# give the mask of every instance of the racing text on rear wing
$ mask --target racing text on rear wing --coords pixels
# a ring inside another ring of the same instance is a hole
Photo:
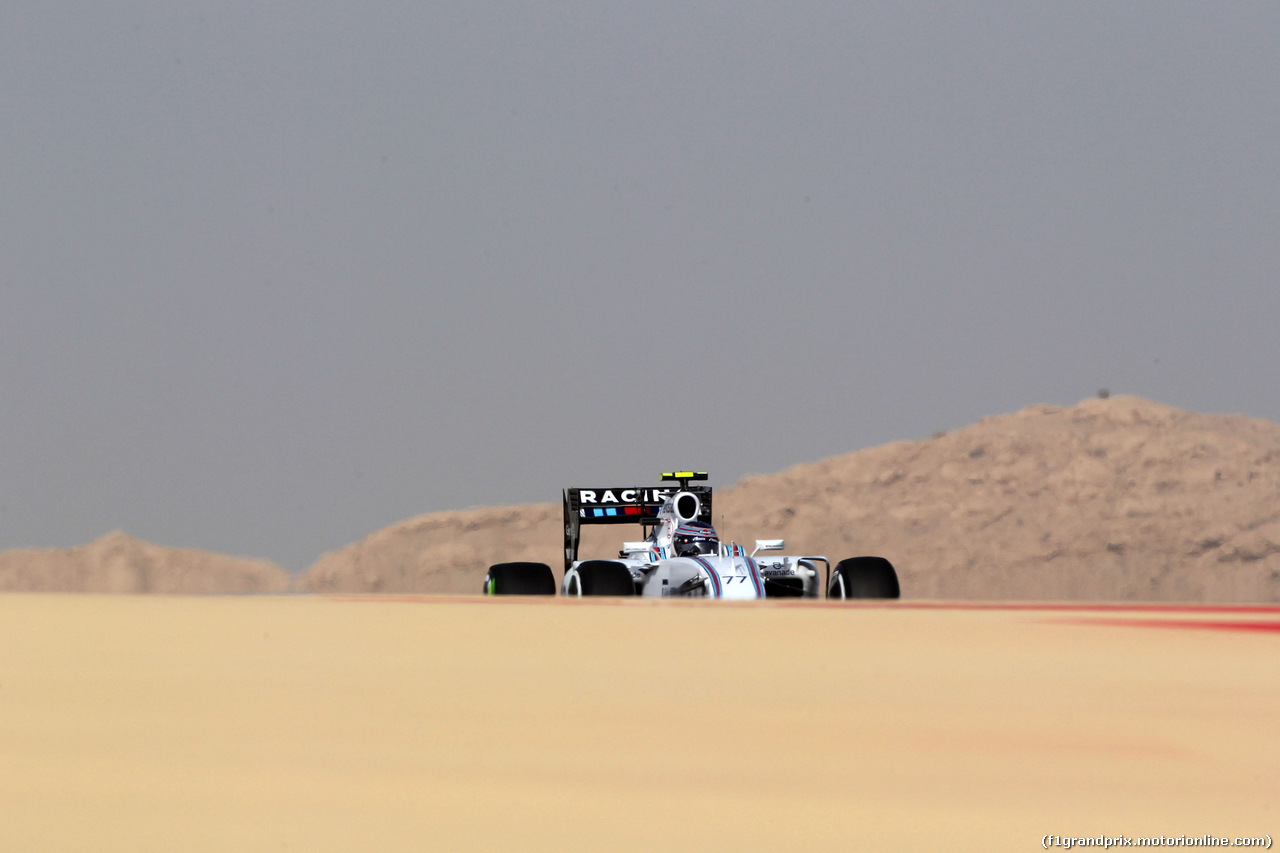
[[[669,486],[653,487],[632,486],[597,488],[569,488],[564,490],[565,553],[566,567],[577,557],[580,525],[609,524],[629,524],[652,525],[657,523],[659,510],[668,499],[682,491],[696,494],[700,503],[700,519],[710,523],[712,490],[709,486],[689,485],[683,490],[674,484]]]

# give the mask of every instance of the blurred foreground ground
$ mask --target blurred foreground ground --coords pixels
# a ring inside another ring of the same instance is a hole
[[[0,604],[0,849],[129,851],[272,850],[1032,850],[1044,835],[1277,835],[1280,824],[1280,610],[1273,608],[1160,608],[876,606],[483,600],[462,598],[170,597],[10,594]]]

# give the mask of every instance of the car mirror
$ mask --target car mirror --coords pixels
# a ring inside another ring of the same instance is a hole
[[[755,545],[755,549],[752,553],[752,556],[761,551],[780,551],[785,548],[785,539],[770,539],[768,540],[756,540]]]

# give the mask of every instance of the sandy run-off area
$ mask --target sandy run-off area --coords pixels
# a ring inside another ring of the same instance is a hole
[[[741,481],[715,493],[715,522],[723,537],[749,544],[756,538],[786,538],[789,553],[826,555],[834,560],[865,554],[883,555],[895,563],[907,598],[1252,602],[1280,602],[1280,424],[1234,415],[1201,415],[1130,396],[1088,399],[1073,407],[1035,406],[924,440],[896,442]],[[427,514],[395,524],[320,559],[301,580],[307,589],[335,592],[477,592],[489,563],[532,558],[562,571],[560,487],[622,485],[646,472],[619,471],[613,483],[548,483],[554,503]],[[585,529],[582,557],[613,557],[623,539],[636,539],[639,528],[609,527]]]
[[[10,594],[0,604],[0,849],[57,851],[786,850],[1034,850],[1046,835],[1273,837],[1280,828],[1280,608],[1089,607],[1085,606],[674,602],[298,596],[203,597]]]

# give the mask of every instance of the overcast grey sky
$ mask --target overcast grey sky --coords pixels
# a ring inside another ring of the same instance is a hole
[[[0,6],[0,548],[80,545],[117,527],[162,544],[268,557],[300,570],[321,554],[412,514],[467,506],[558,500],[560,487],[646,480],[673,466],[710,469],[715,484],[898,439],[918,438],[1038,402],[1072,404],[1104,387],[1191,409],[1280,418],[1280,3],[540,3],[218,3],[49,0]]]

